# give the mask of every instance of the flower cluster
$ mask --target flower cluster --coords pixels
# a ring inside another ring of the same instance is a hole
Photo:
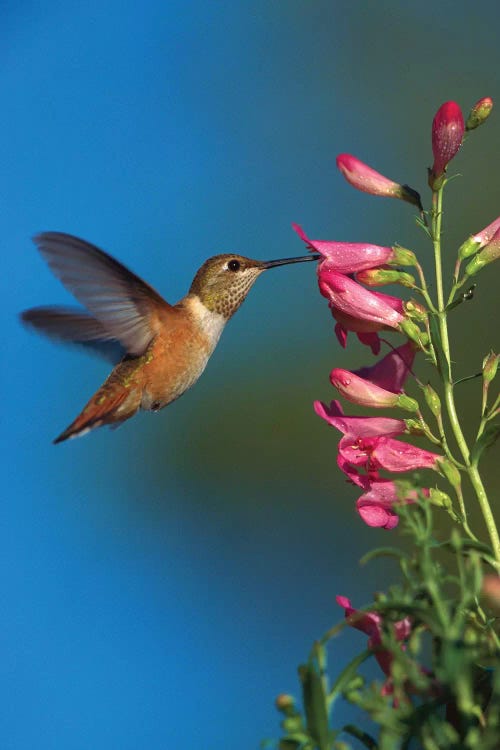
[[[400,439],[402,435],[429,433],[421,416],[418,402],[404,391],[405,383],[412,372],[415,355],[419,350],[432,357],[428,314],[435,311],[426,293],[402,267],[414,267],[418,271],[421,284],[426,284],[413,251],[397,246],[381,246],[373,244],[310,239],[301,226],[294,224],[293,228],[310,249],[321,256],[318,268],[319,292],[326,298],[335,321],[335,333],[342,347],[346,348],[349,331],[355,333],[360,342],[370,347],[373,354],[379,355],[381,347],[380,332],[390,331],[405,335],[406,342],[392,349],[373,366],[354,371],[334,367],[330,374],[330,382],[344,399],[363,408],[396,408],[409,412],[415,418],[401,419],[368,416],[346,417],[337,399],[328,405],[318,401],[314,404],[317,414],[342,433],[336,462],[350,482],[364,490],[356,505],[358,513],[368,525],[392,529],[398,522],[395,504],[413,502],[419,497],[430,497],[436,502],[436,490],[415,486],[405,479],[388,478],[382,471],[397,475],[426,468],[441,473],[455,486],[454,467],[444,455],[421,448]],[[447,167],[461,147],[466,127],[461,109],[455,101],[443,103],[436,114],[432,126],[433,165],[429,170],[429,184],[435,193],[445,185]],[[377,196],[396,198],[410,203],[422,210],[419,194],[413,189],[389,179],[355,157],[344,153],[337,156],[337,166],[347,181],[358,190]],[[500,217],[481,231],[470,237],[459,250],[459,261],[470,259],[464,273],[466,279],[500,256]],[[382,293],[372,288],[388,283],[401,285],[423,295],[425,304]],[[476,128],[488,117],[492,107],[492,100],[484,97],[475,104],[467,121],[467,131]],[[427,403],[435,417],[440,418],[440,402],[431,385],[422,387]]]

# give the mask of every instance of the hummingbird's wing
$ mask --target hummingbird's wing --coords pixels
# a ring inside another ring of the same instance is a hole
[[[157,331],[157,310],[171,307],[156,291],[123,265],[98,248],[74,236],[56,232],[47,232],[34,236],[34,242],[54,273],[74,296],[78,299],[106,330],[107,338],[118,340],[129,354],[138,355],[144,353]]]
[[[117,364],[124,356],[125,352],[121,344],[112,337],[104,326],[95,318],[81,310],[66,307],[46,306],[28,309],[21,314],[21,320],[27,325],[33,328],[38,332],[59,341],[82,346],[103,357],[113,364]]]

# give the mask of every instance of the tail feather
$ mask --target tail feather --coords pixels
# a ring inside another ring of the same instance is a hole
[[[126,406],[126,401],[134,394],[124,387],[110,392],[104,385],[92,398],[76,418],[53,442],[55,445],[68,439],[82,436],[91,430],[106,424],[116,426],[136,413],[140,404],[140,397],[132,398],[128,409],[120,408]]]

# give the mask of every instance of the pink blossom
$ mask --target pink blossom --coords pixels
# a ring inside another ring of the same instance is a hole
[[[364,270],[390,262],[394,257],[394,250],[390,247],[385,247],[371,244],[316,240],[310,240],[300,226],[296,224],[291,225],[299,236],[309,247],[323,256],[323,263],[326,269],[348,274]]]
[[[420,195],[406,185],[400,184],[384,176],[355,157],[350,154],[344,153],[338,155],[336,160],[337,166],[349,183],[358,190],[377,196],[398,198],[404,200],[417,206],[421,211]]]
[[[347,341],[347,335],[349,331],[355,332],[360,342],[370,347],[374,355],[378,355],[380,351],[380,339],[376,332],[387,327],[367,321],[360,320],[351,316],[347,315],[330,305],[331,312],[337,322],[335,326],[335,334],[341,346],[346,349]]]
[[[371,482],[375,480],[379,470],[383,470],[396,473],[400,473],[422,469],[440,470],[440,462],[444,457],[413,445],[384,435],[355,439],[348,433],[339,441],[339,454],[351,469],[360,468],[372,476]]]
[[[368,290],[348,277],[336,271],[329,270],[321,262],[318,269],[318,281],[321,294],[329,300],[331,307],[354,318],[377,324],[381,327],[397,328],[404,319],[404,311],[403,304],[401,299]]]
[[[372,366],[362,368],[353,372],[357,375],[368,380],[374,384],[391,391],[397,393],[401,392],[404,384],[411,371],[416,351],[414,344],[408,340],[406,343],[392,350],[384,357]]]
[[[402,420],[386,417],[345,416],[341,405],[338,401],[332,400],[329,406],[319,401],[314,401],[314,408],[317,414],[342,433],[351,436],[353,440],[384,435],[392,437],[406,432],[406,422]]]
[[[479,250],[489,243],[492,239],[497,233],[500,228],[500,215],[493,222],[476,234],[471,237],[475,242],[479,243],[476,249]]]
[[[416,501],[418,496],[418,491],[406,482],[395,481],[386,479],[380,479],[370,483],[369,488],[364,494],[359,497],[356,503],[356,509],[363,521],[370,527],[379,527],[389,530],[398,525],[399,517],[393,506],[402,503],[412,503]],[[429,490],[425,488],[420,488],[419,492],[427,498],[429,494]]]
[[[432,126],[432,148],[434,157],[434,161],[431,173],[431,180],[443,175],[448,164],[455,156],[458,152],[462,143],[465,127],[462,113],[458,104],[452,100],[443,104],[437,112],[434,118]]]
[[[381,648],[383,631],[383,620],[382,616],[374,612],[362,612],[353,608],[349,599],[343,596],[337,596],[336,601],[344,610],[346,619],[350,620],[350,625],[369,636],[368,644],[368,648],[374,651],[375,657],[384,674],[390,678],[393,659],[392,655],[388,650]],[[412,627],[410,618],[407,617],[392,624],[396,640],[402,642],[407,641],[410,636]],[[390,683],[386,683],[383,693],[389,695],[392,691]],[[406,646],[402,643],[403,651]]]
[[[417,411],[418,405],[414,400],[407,396],[382,387],[371,381],[360,377],[356,374],[350,371],[339,368],[334,368],[330,374],[330,380],[332,384],[339,392],[345,398],[353,403],[367,407],[375,408],[394,407],[398,406],[406,409],[410,411]]]

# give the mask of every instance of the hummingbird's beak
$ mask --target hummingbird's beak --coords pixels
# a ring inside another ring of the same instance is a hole
[[[319,254],[311,254],[306,256],[296,257],[274,260],[262,262],[261,267],[265,270],[271,268],[288,264],[305,262],[312,261],[316,261],[323,257]]]

